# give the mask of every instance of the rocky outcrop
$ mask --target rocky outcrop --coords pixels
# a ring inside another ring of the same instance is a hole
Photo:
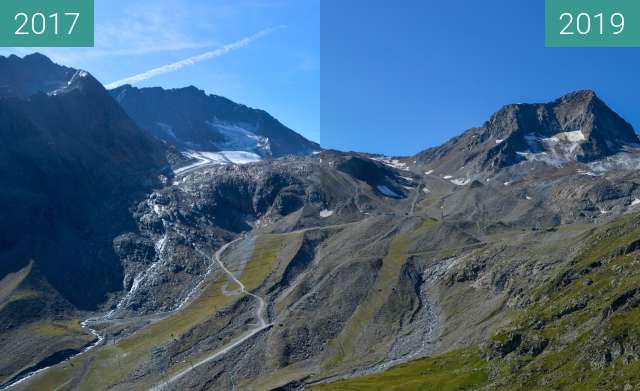
[[[441,146],[427,150],[416,155],[417,160],[428,167],[442,172],[455,173],[461,170],[467,177],[472,176],[485,175],[516,164],[524,160],[539,161],[558,166],[571,162],[589,162],[600,160],[631,147],[637,147],[640,142],[632,126],[612,110],[591,91],[578,91],[566,95],[550,103],[542,104],[514,104],[506,106],[496,113],[481,127],[471,129]]]

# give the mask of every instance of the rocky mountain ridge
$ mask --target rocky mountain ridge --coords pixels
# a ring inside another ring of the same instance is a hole
[[[507,105],[493,115],[482,127],[471,129],[441,146],[417,154],[416,160],[434,169],[468,177],[479,177],[488,175],[526,160],[543,162],[557,167],[570,163],[588,163],[602,160],[620,152],[640,148],[640,140],[631,125],[612,110],[592,91],[576,91],[547,104],[521,104]]]
[[[241,150],[254,153],[263,158],[278,157],[291,154],[296,155],[306,155],[320,150],[319,145],[306,139],[285,126],[266,112],[235,103],[221,96],[209,95],[193,86],[177,89],[166,90],[162,88],[137,88],[130,85],[125,85],[110,91],[112,95],[138,124],[156,137],[181,149],[212,152]]]
[[[57,286],[34,289],[40,270],[29,263],[0,280],[0,318],[13,320],[0,337],[1,350],[15,350],[14,340],[22,343],[11,363],[0,361],[0,382],[12,389],[110,389],[375,390],[386,387],[448,389],[600,389],[635,383],[638,364],[637,298],[640,202],[640,157],[634,130],[591,92],[580,91],[543,105],[507,105],[481,127],[470,130],[446,144],[413,157],[399,158],[335,151],[242,164],[197,164],[169,175],[164,183],[148,191],[130,211],[132,225],[110,238],[123,276],[123,289],[110,296],[98,311],[80,312],[58,295],[46,294]],[[42,315],[16,319],[15,310],[28,304],[48,309]],[[530,158],[527,154],[545,154],[547,158]],[[83,86],[60,96],[83,92]],[[57,342],[42,350],[43,341]]]
[[[0,68],[4,70],[0,76],[0,96],[4,97],[27,98],[39,92],[46,93],[64,87],[76,71],[74,69],[62,66],[52,66],[52,61],[40,53],[34,53],[23,58],[13,55],[6,57],[0,55]]]

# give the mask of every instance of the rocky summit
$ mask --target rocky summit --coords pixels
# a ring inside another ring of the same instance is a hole
[[[492,116],[482,127],[471,129],[442,146],[428,150],[417,155],[420,162],[433,164],[441,169],[462,172],[468,176],[479,176],[491,174],[503,168],[514,165],[524,160],[541,161],[549,165],[559,166],[572,162],[589,162],[601,160],[631,148],[638,148],[640,144],[638,137],[631,125],[613,111],[591,91],[578,91],[564,96],[551,103],[543,104],[518,104],[506,106]]]
[[[640,287],[640,143],[634,129],[591,91],[576,91],[549,103],[506,105],[480,127],[471,129],[441,146],[404,158],[323,149],[273,122],[268,115],[191,88],[182,90],[138,89],[128,86],[107,93],[90,74],[49,64],[52,81],[11,85],[0,102],[1,174],[3,189],[2,233],[0,286],[0,348],[0,390],[432,390],[633,389],[640,381]]]

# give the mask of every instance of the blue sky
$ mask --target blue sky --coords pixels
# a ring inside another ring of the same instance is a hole
[[[488,1],[462,0],[433,1],[407,0],[397,3],[381,0],[213,0],[96,0],[96,47],[85,49],[40,49],[57,62],[88,70],[106,84],[189,58],[211,52],[253,36],[248,43],[198,63],[139,82],[137,86],[181,87],[191,85],[254,107],[265,109],[288,126],[328,148],[384,153],[390,155],[408,155],[441,143],[471,127],[480,125],[504,104],[522,102],[546,102],[572,90],[592,88],[615,110],[640,130],[640,112],[635,91],[640,91],[640,49],[553,49],[544,47],[543,1],[492,0]],[[16,49],[10,52],[23,55],[34,49]],[[274,29],[255,38],[266,29]]]
[[[95,0],[95,48],[60,48],[36,49],[62,64],[88,70],[104,84],[123,79],[159,67],[218,49],[268,29],[274,30],[219,56],[137,83],[138,87],[155,86],[173,88],[193,85],[210,93],[221,95],[241,103],[266,110],[291,128],[316,141],[320,139],[320,52],[320,0]],[[2,50],[1,54],[15,53],[22,56],[35,50],[25,49]]]
[[[465,0],[430,1],[408,0],[394,3],[382,0],[322,0],[321,24],[322,82],[321,99],[322,147],[400,155],[413,154],[425,148],[439,144],[473,126],[479,126],[504,104],[523,102],[547,102],[571,90],[592,89],[615,110],[640,130],[640,108],[637,101],[640,88],[640,49],[561,49],[544,47],[544,0],[493,0],[487,1]]]

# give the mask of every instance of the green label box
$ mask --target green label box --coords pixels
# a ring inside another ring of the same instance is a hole
[[[545,0],[545,42],[547,47],[640,47],[640,0]]]
[[[0,46],[5,47],[94,47],[94,0],[0,0]]]

